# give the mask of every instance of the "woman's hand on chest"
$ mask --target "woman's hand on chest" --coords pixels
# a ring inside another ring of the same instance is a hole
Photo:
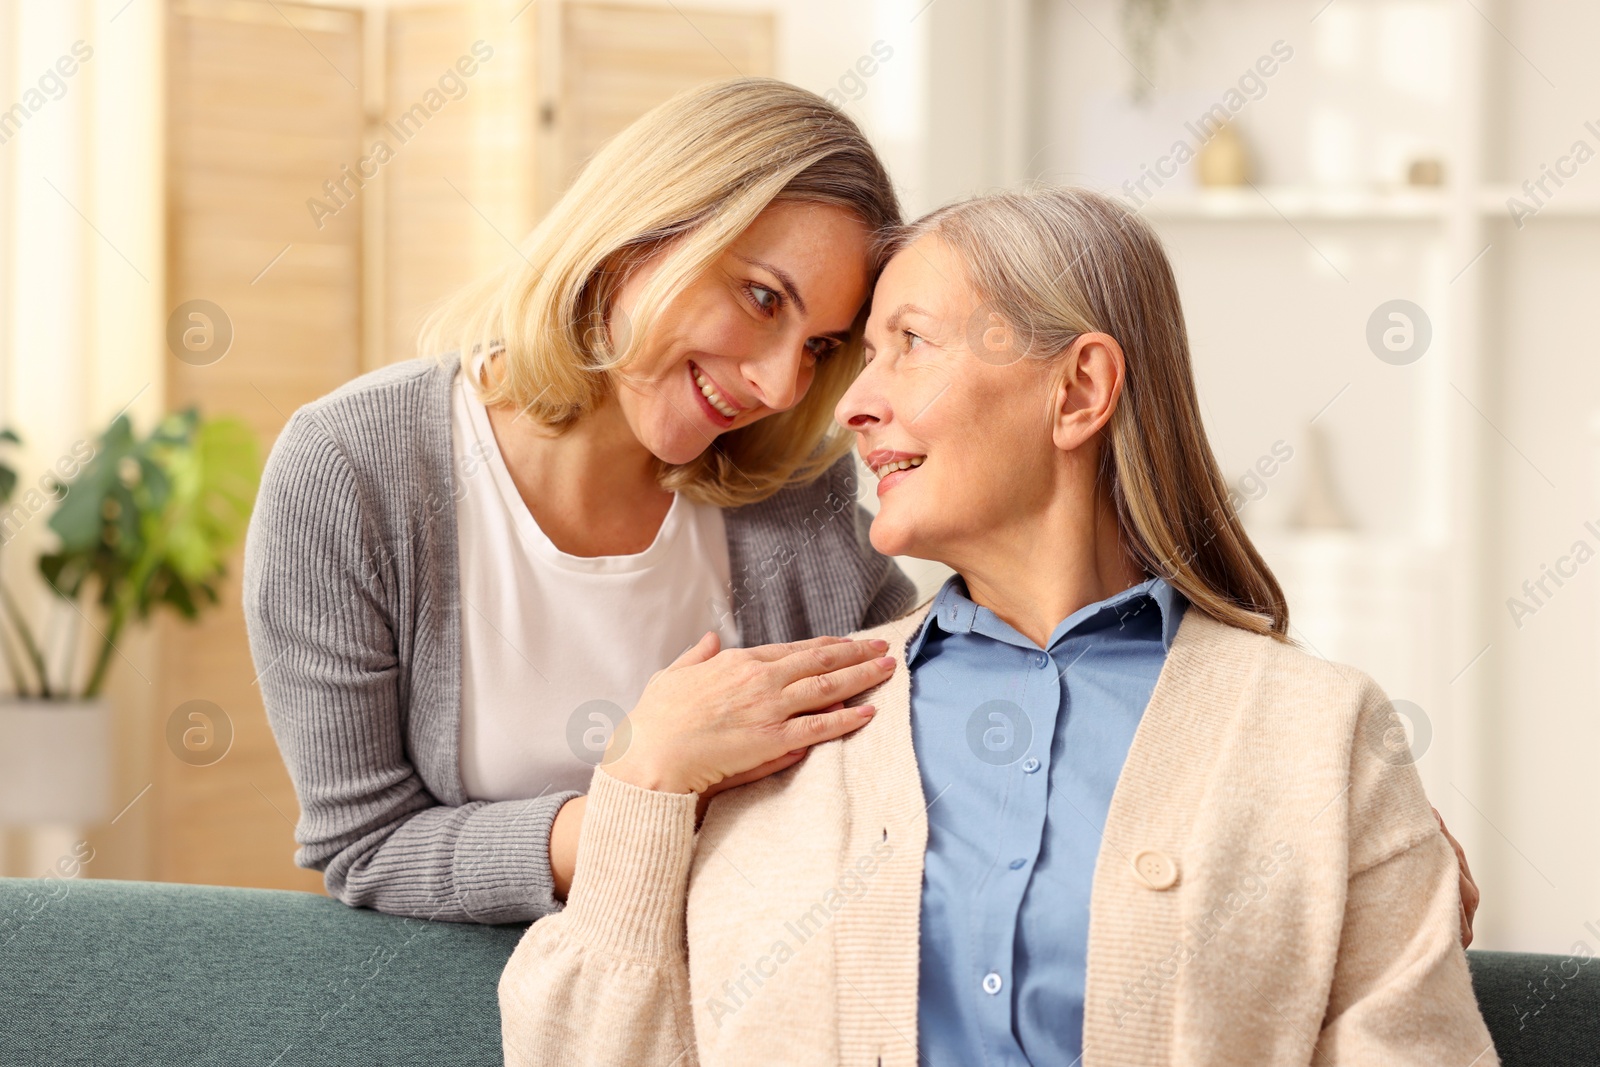
[[[695,794],[758,779],[797,763],[811,745],[841,737],[870,721],[873,706],[845,706],[850,699],[888,679],[896,662],[884,654],[888,643],[831,637],[744,649],[721,650],[716,634],[711,633],[651,679],[638,703],[614,733],[602,764],[612,777],[646,789]]]

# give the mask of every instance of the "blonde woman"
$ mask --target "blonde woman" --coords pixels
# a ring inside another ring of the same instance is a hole
[[[689,92],[653,110],[601,150],[507,268],[455,297],[431,322],[424,351],[456,353],[375,371],[297,412],[280,435],[262,481],[245,557],[244,605],[266,710],[300,797],[297,862],[324,871],[329,892],[347,903],[427,919],[495,923],[535,919],[557,908],[571,876],[586,787],[608,734],[628,710],[670,723],[688,751],[709,730],[751,757],[732,785],[791,764],[807,743],[834,738],[866,721],[856,708],[830,707],[887,677],[886,643],[827,638],[887,620],[910,606],[911,583],[867,543],[846,437],[832,422],[832,407],[860,365],[860,319],[899,209],[887,175],[855,124],[816,95],[770,80],[739,80]],[[648,678],[692,645],[697,658],[686,691],[642,697]]]
[[[861,731],[812,749],[797,766],[717,798],[696,837],[696,792],[741,764],[713,744],[688,761],[671,752],[669,723],[641,713],[628,748],[596,769],[568,907],[525,934],[499,985],[506,1055],[510,1065],[957,1065],[1358,1064],[1476,1065],[1496,1063],[1458,939],[1458,866],[1411,765],[1383,742],[1393,714],[1381,690],[1361,672],[1312,657],[1288,641],[1285,598],[1236,518],[1201,423],[1176,285],[1159,243],[1141,220],[1107,198],[1071,189],[982,198],[941,210],[914,226],[878,283],[866,332],[868,364],[836,409],[880,479],[871,539],[878,550],[944,561],[958,572],[928,605],[860,636],[886,639],[901,670],[870,694],[877,714]],[[646,690],[677,688],[676,666]]]

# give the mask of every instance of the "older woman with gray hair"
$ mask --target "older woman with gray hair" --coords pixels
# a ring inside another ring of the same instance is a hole
[[[700,793],[755,758],[737,739],[705,735],[690,753],[661,707],[687,688],[704,650],[690,653],[651,682],[628,739],[595,771],[567,909],[528,930],[499,984],[508,1065],[964,1067],[975,1065],[1495,1064],[1496,1056],[1476,1003],[1459,934],[1460,869],[1409,761],[1386,758],[1393,708],[1362,672],[1308,655],[1289,640],[1286,599],[1235,515],[1201,421],[1176,281],[1154,233],[1126,208],[1088,191],[1050,189],[980,198],[937,211],[911,228],[877,283],[866,333],[866,366],[836,408],[879,480],[875,548],[945,562],[957,573],[928,604],[856,636],[887,641],[896,672],[866,696],[876,711],[863,729],[812,748],[797,765],[715,798],[696,832]]]

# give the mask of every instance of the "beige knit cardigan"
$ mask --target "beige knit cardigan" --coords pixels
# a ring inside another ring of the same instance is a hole
[[[1187,610],[1132,744],[1109,809],[1092,889],[1084,1023],[1084,1066],[1364,1064],[1482,1067],[1499,1062],[1476,1004],[1458,934],[1458,867],[1408,759],[1395,757],[1383,734],[1397,723],[1382,691],[1365,675]],[[533,923],[509,962],[499,986],[507,1064],[624,1067],[795,1065],[913,1067],[917,1064],[919,914],[928,813],[913,750],[904,645],[927,608],[867,633],[887,638],[900,667],[871,697],[879,712],[869,724],[845,739],[815,747],[798,766],[718,797],[695,832],[695,797],[633,788],[596,769],[573,883],[565,911]],[[932,802],[962,803],[959,783]]]

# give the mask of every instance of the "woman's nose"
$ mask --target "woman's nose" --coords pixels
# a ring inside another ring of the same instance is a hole
[[[846,391],[836,407],[835,416],[837,422],[848,429],[860,431],[885,421],[890,413],[881,391],[875,386],[871,365],[865,367]]]
[[[745,378],[751,390],[762,405],[773,411],[786,411],[802,399],[811,377],[806,371],[803,351],[775,351],[767,356],[746,362],[744,369]]]

